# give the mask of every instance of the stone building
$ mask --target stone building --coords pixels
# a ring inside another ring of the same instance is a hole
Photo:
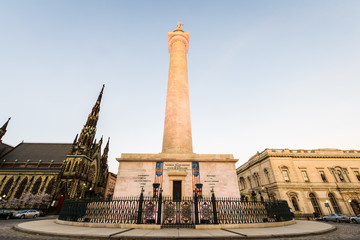
[[[114,193],[115,186],[117,177],[117,175],[111,172],[108,173],[108,177],[105,193],[105,198],[110,199],[111,199]]]
[[[64,199],[69,199],[104,196],[107,182],[108,170],[107,160],[109,148],[109,140],[107,143],[101,155],[101,149],[103,141],[102,136],[99,142],[95,141],[96,125],[99,117],[100,105],[104,87],[103,87],[97,100],[81,132],[80,137],[76,136],[74,143],[21,143],[14,147],[4,144],[1,139],[5,133],[10,119],[3,126],[0,131],[0,195],[2,199],[20,198],[25,193],[30,193],[35,194],[42,193],[46,193],[50,194],[53,201],[51,205],[60,208]]]
[[[332,212],[348,215],[360,214],[359,204],[360,200],[360,150],[354,150],[322,149],[308,150],[266,149],[262,152],[257,154],[251,158],[244,164],[237,169],[237,173],[241,197],[248,200],[279,199],[287,200],[295,215],[308,215],[316,213],[320,216],[326,215]]]

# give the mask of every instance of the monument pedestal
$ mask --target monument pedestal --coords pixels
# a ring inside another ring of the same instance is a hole
[[[122,196],[138,196],[142,188],[144,189],[144,196],[153,196],[153,183],[160,183],[160,187],[163,191],[163,196],[170,196],[174,198],[181,196],[193,196],[194,185],[197,183],[203,184],[202,191],[204,196],[209,196],[212,189],[220,196],[225,197],[240,197],[236,174],[235,162],[239,159],[234,159],[232,154],[197,154],[193,153],[185,154],[170,154],[166,153],[152,154],[144,154],[124,153],[121,157],[116,159],[119,163],[118,175],[114,193],[114,198]]]

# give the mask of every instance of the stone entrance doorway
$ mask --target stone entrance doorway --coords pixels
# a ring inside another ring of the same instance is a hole
[[[182,193],[181,184],[182,186],[182,181],[173,181],[173,201],[181,201]]]

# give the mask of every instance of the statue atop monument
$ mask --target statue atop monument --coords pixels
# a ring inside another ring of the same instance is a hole
[[[181,26],[185,25],[179,22],[177,24],[177,27],[174,31],[174,32],[179,31],[185,32],[181,29]]]

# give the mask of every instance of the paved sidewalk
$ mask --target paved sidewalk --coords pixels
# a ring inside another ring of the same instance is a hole
[[[325,223],[310,221],[301,221],[297,220],[295,224],[282,227],[258,228],[227,229],[213,230],[179,229],[164,229],[158,230],[136,229],[110,228],[99,228],[83,227],[63,225],[55,223],[55,220],[51,219],[52,220],[43,220],[21,223],[14,227],[16,230],[29,233],[44,235],[81,238],[110,239],[224,239],[259,238],[288,237],[303,236],[308,235],[319,234],[335,230],[337,228]]]

